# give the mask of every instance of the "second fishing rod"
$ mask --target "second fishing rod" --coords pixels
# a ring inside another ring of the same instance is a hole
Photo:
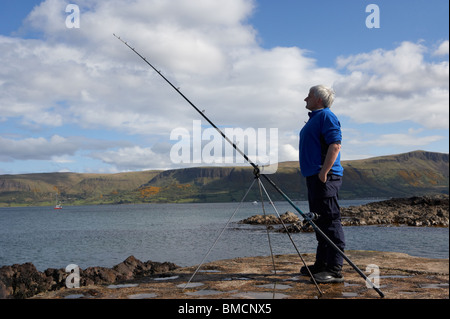
[[[367,277],[345,254],[330,238],[313,222],[313,218],[314,214],[309,214],[305,213],[297,207],[287,195],[265,174],[261,174],[261,171],[258,165],[256,164],[233,142],[229,138],[193,103],[174,85],[156,68],[143,56],[125,41],[115,34],[112,34],[136,54],[167,82],[175,91],[183,97],[185,101],[189,103],[222,137],[253,167],[255,176],[258,178],[262,177],[301,215],[303,219],[311,225],[316,233],[320,235],[332,247],[340,254],[365,281],[369,285],[383,298],[385,294],[369,280]]]

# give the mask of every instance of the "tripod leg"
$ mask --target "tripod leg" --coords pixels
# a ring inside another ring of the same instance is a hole
[[[265,223],[266,229],[266,231],[268,239],[269,246],[271,255],[274,272],[276,275],[276,270],[273,252],[270,236],[268,227],[267,218]],[[259,177],[257,176],[256,178],[258,181],[259,190],[260,194],[261,202],[264,216],[266,219],[266,213],[264,203],[263,195],[262,190],[262,186],[261,188],[262,183]]]
[[[242,199],[238,206],[230,217],[226,224],[212,245],[209,249],[207,253],[188,281],[183,289],[183,291],[187,287],[199,270],[200,268],[215,246],[225,230],[226,229],[238,210],[244,201],[253,186],[255,182],[255,180],[254,180]]]
[[[310,276],[318,291],[321,297],[323,294],[310,270],[301,254],[298,249],[297,246],[292,238],[292,237],[287,228],[274,204],[261,181],[260,185],[268,198],[271,205],[274,209],[284,228],[287,234],[302,262],[308,271]]]

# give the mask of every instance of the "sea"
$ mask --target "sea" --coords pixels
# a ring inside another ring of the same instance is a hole
[[[240,257],[259,256],[270,256],[272,247],[273,254],[296,254],[296,250],[286,233],[267,232],[264,226],[239,224],[238,221],[256,214],[263,214],[262,205],[249,202],[241,203],[209,203],[70,206],[57,211],[52,207],[28,207],[0,208],[0,266],[32,262],[40,272],[48,268],[64,268],[72,263],[83,269],[94,266],[111,267],[120,263],[132,255],[142,261],[172,262],[180,266],[191,266],[210,261]],[[347,245],[346,250],[366,250],[400,252],[419,257],[438,258],[449,258],[449,228],[374,226],[346,226],[344,230]],[[314,233],[295,233],[290,235],[301,253],[315,253],[317,240]],[[286,202],[274,202],[275,210],[266,202],[264,206],[266,214],[281,214],[294,209]],[[356,206],[375,201],[374,200],[340,200],[341,207]],[[308,205],[305,200],[294,203],[304,212],[308,212]]]

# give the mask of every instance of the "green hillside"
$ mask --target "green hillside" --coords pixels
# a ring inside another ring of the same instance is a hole
[[[0,175],[0,206],[45,205],[54,205],[57,194],[59,199],[65,204],[74,205],[90,204],[113,203],[117,203],[117,197],[121,195],[137,188],[161,172],[159,171],[144,171],[142,172],[134,172],[114,174],[87,174],[65,173],[49,173],[14,175]]]
[[[14,175],[0,175],[0,206],[37,205],[54,205],[56,193],[65,205],[142,203],[157,202],[217,202],[240,201],[254,178],[252,167],[205,167],[158,171],[148,171],[113,174],[92,174],[58,173]],[[342,199],[381,197],[400,197],[449,192],[449,154],[416,151],[409,153],[343,162],[345,170],[343,184],[340,195]],[[269,176],[292,200],[306,200],[306,182],[301,176],[297,161],[280,163],[276,173]],[[258,200],[258,189],[255,185],[247,200]],[[282,199],[266,185],[274,201]]]
[[[343,184],[340,195],[342,199],[382,197],[398,197],[438,193],[448,193],[449,185],[449,155],[445,154],[417,151],[404,154],[353,161],[346,161],[342,163],[345,169]],[[153,189],[153,193],[144,200],[150,201],[198,201],[202,202],[225,201],[239,201],[251,184],[253,175],[251,167],[239,168],[192,168],[166,171],[158,175],[139,189]],[[277,173],[269,176],[292,200],[307,200],[306,183],[300,172],[298,162],[284,162],[279,165]],[[252,200],[258,199],[259,193],[258,188],[254,187],[248,198]],[[271,196],[274,200],[282,200],[281,196],[271,192]],[[271,185],[266,185],[269,192]]]
[[[345,171],[345,184],[342,189],[342,197],[402,197],[412,195],[421,195],[433,193],[449,193],[449,155],[447,154],[417,151],[414,152],[391,156],[378,157],[365,160],[348,161],[344,163]]]

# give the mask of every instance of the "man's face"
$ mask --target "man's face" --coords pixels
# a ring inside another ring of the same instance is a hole
[[[304,100],[306,103],[306,107],[307,109],[312,111],[323,108],[322,101],[320,98],[315,97],[314,93],[313,93],[310,89],[309,94]]]

